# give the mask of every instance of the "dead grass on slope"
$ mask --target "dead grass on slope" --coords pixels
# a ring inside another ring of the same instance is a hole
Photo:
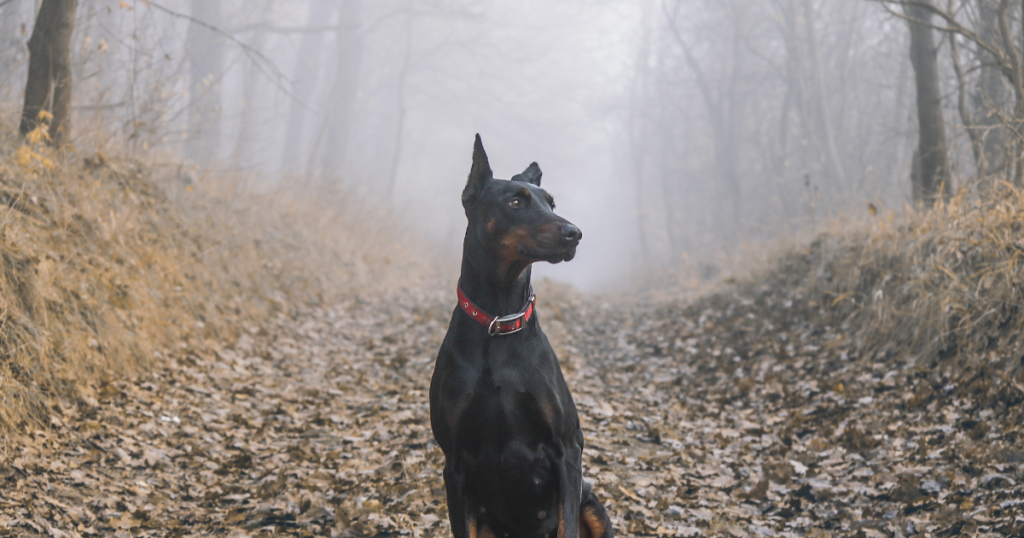
[[[210,339],[232,339],[243,326],[299,303],[322,303],[387,287],[410,285],[433,274],[433,266],[407,244],[399,243],[400,232],[387,212],[323,186],[300,193],[272,189],[259,193],[232,178],[209,178],[192,184],[179,176],[180,166],[159,167],[102,156],[57,158],[37,140],[26,146],[9,131],[0,134],[0,446],[5,446],[12,432],[53,422],[47,406],[99,397],[113,379],[145,367],[171,347],[201,346]]]
[[[884,363],[896,359],[929,368],[938,367],[946,376],[984,369],[999,379],[1020,372],[1024,345],[1024,194],[1013,186],[1003,185],[979,199],[961,195],[947,204],[927,212],[911,213],[904,218],[880,217],[869,227],[855,232],[823,234],[807,248],[783,256],[775,270],[750,285],[767,287],[780,303],[789,301],[793,308],[804,309],[808,319],[820,318],[841,330],[835,346],[851,347],[862,357]]]

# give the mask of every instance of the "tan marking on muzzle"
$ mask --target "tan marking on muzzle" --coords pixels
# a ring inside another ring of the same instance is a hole
[[[521,252],[521,248],[525,247],[529,250],[536,250],[537,246],[531,234],[526,230],[520,228],[516,228],[503,235],[499,242],[499,276],[503,279],[507,278],[514,265],[528,261],[527,259]]]

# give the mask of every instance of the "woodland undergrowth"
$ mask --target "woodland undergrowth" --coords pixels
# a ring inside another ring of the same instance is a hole
[[[135,372],[170,353],[214,340],[231,342],[246,323],[256,323],[295,304],[317,305],[388,287],[409,285],[432,274],[433,266],[409,244],[388,212],[319,181],[309,181],[300,189],[253,186],[258,182],[232,174],[192,174],[184,163],[160,164],[158,155],[126,159],[98,152],[66,150],[62,155],[48,147],[45,129],[35,131],[24,141],[13,132],[13,125],[0,123],[0,445],[6,445],[11,433],[57,421],[46,409],[59,403],[93,397],[113,380]]]
[[[963,193],[929,211],[911,211],[903,217],[878,215],[874,221],[853,231],[824,233],[804,248],[796,248],[782,255],[774,268],[743,285],[775,297],[779,304],[791,304],[801,317],[836,327],[839,337],[833,344],[868,360],[910,362],[946,378],[986,370],[998,384],[1024,381],[1010,379],[1024,371],[1024,192],[1004,182],[981,195]]]
[[[441,470],[443,455],[430,435],[427,396],[433,361],[454,305],[434,260],[385,210],[315,183],[257,190],[241,180],[209,174],[196,179],[175,161],[121,159],[90,152],[53,155],[39,132],[24,144],[8,133],[0,143],[0,415],[7,452],[0,455],[0,535],[161,535],[310,536],[449,536]],[[1017,516],[1022,495],[1020,434],[1024,416],[1022,283],[1024,195],[1004,184],[981,194],[959,196],[930,210],[876,215],[864,223],[832,224],[827,232],[773,256],[756,256],[738,276],[689,278],[632,293],[629,298],[585,294],[560,284],[537,282],[538,312],[574,396],[587,442],[582,465],[620,536],[799,536],[1020,535],[1024,519]]]

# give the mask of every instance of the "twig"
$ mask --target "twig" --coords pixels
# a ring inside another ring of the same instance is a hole
[[[1017,382],[1011,378],[1003,372],[996,372],[1002,380],[1019,391],[1024,395],[1024,388]]]
[[[61,426],[62,426],[80,441],[101,452],[106,453],[106,450],[97,445],[90,440],[82,437],[74,430],[70,428],[60,416],[52,413],[50,416],[57,419]],[[38,395],[26,388],[25,394],[36,400],[36,403],[46,410],[47,406]]]
[[[957,36],[953,34],[949,34],[950,56],[951,54],[952,62],[957,81],[957,88],[958,96],[957,103],[960,116],[970,140],[976,168],[983,168],[982,163],[982,150],[981,143],[967,104],[965,75],[961,63],[959,46]]]
[[[890,14],[901,19],[919,24],[944,33],[959,33],[974,42],[1000,60],[1005,59],[1004,52],[958,22],[952,15],[941,9],[935,7],[929,3],[911,0],[875,0]],[[913,17],[895,10],[890,5],[895,3],[897,4],[910,5],[925,8],[945,21],[946,25],[939,25]]]
[[[90,440],[82,437],[74,430],[69,427],[63,419],[63,418],[58,415],[52,415],[52,417],[56,418],[59,423],[68,431],[73,435],[80,441],[103,453],[106,453],[106,450],[94,443]]]
[[[233,35],[215,26],[194,17],[170,9],[150,0],[143,0],[145,4],[170,16],[183,19],[207,29],[226,38],[241,48],[259,70],[281,90],[287,95],[309,111],[316,112],[295,96],[291,90],[285,85],[284,81],[288,81],[287,77],[283,74],[273,61],[261,52],[245,43]]]

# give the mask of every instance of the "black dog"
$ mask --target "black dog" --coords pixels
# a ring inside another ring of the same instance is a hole
[[[578,228],[554,213],[554,199],[540,187],[541,172],[536,162],[508,181],[494,179],[479,136],[475,143],[472,168],[462,198],[468,221],[458,293],[459,301],[437,359],[430,389],[430,413],[433,432],[446,457],[444,475],[450,519],[454,538],[611,538],[613,534],[605,509],[582,480],[581,457],[584,442],[577,412],[555,354],[538,323],[530,280],[530,264],[540,261],[555,263],[572,260],[582,235]]]

